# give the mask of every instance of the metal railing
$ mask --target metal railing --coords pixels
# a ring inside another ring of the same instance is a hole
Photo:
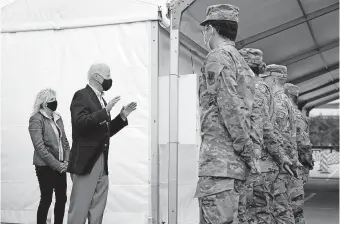
[[[330,150],[331,152],[334,151],[338,151],[339,153],[339,146],[314,146],[313,145],[312,150],[315,151]]]

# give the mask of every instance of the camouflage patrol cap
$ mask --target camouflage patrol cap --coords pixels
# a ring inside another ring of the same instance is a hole
[[[206,18],[201,24],[201,26],[205,26],[206,23],[213,20],[224,21],[233,21],[237,23],[239,22],[239,8],[236,6],[228,4],[219,4],[217,5],[212,5],[207,8],[206,17]]]
[[[262,78],[270,76],[275,76],[279,78],[286,79],[287,77],[287,67],[282,65],[272,64],[267,66],[265,72],[262,74],[260,74],[261,79]]]
[[[255,66],[260,66],[263,62],[263,52],[261,50],[252,48],[244,48],[239,51],[242,56],[245,60],[248,65]]]
[[[299,95],[299,87],[291,83],[285,83],[284,88],[284,89],[290,93],[292,95],[298,97]]]

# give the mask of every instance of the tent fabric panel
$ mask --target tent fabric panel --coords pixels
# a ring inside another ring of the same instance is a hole
[[[313,48],[314,44],[312,38],[311,38],[306,24],[300,24],[300,25],[284,31],[251,44],[247,47],[263,49],[264,53],[264,60],[267,64],[278,63],[288,58],[301,52],[303,52]],[[303,43],[296,40],[303,39]]]
[[[189,145],[185,145],[179,144],[178,157],[178,173],[179,177],[178,186],[178,222],[182,224],[197,224],[199,220],[198,200],[194,196],[196,189],[197,182],[198,178],[198,169],[197,165],[198,159],[198,150],[196,144]],[[161,179],[160,182],[160,222],[168,223],[168,178],[168,167],[169,149],[168,145],[161,144],[159,149],[160,153],[160,163],[161,167],[160,174]]]
[[[193,198],[195,193],[198,177],[198,167],[200,139],[199,116],[198,110],[197,87],[197,78],[196,74],[192,74],[188,75],[181,75],[179,79],[179,97],[181,100],[179,104],[191,102],[184,107],[179,107],[179,121],[182,121],[179,125],[179,130],[183,130],[183,126],[189,126],[186,129],[187,132],[179,132],[179,141],[180,139],[178,154],[178,214],[179,223],[190,223],[188,224],[198,223],[198,200]],[[160,142],[159,148],[160,182],[159,186],[160,200],[160,222],[168,223],[168,198],[170,193],[168,193],[169,143],[166,143],[166,137],[159,137],[163,139],[162,143]],[[162,103],[159,104],[160,110],[160,115],[164,115],[160,119],[168,120],[168,109],[163,110],[163,106],[168,105],[169,81],[168,77],[162,76],[159,80],[159,85],[160,99]],[[183,121],[189,120],[189,123]],[[190,136],[194,133],[194,137]],[[190,117],[194,119],[187,119]],[[164,135],[162,132],[160,136]],[[167,122],[162,123],[166,124]]]
[[[159,144],[168,144],[169,140],[169,88],[166,84],[162,87],[163,88],[159,87]],[[193,54],[189,51],[182,45],[180,45],[179,64],[179,74],[200,74],[201,68],[203,64],[202,60]],[[170,66],[169,61],[170,52],[169,39],[170,41],[169,33],[164,29],[160,28],[159,31],[159,77],[168,76],[170,72],[169,70]],[[164,80],[161,82],[165,82]]]
[[[55,0],[51,1],[37,0],[33,0],[27,1],[23,0],[19,0],[2,9],[2,32],[7,32],[19,30],[61,29],[75,27],[94,26],[111,24],[143,21],[152,20],[158,20],[158,5],[151,2],[136,0],[125,0],[124,2],[117,0],[88,0],[90,1],[74,0],[70,1],[64,0]]]
[[[194,73],[196,74],[200,73],[202,65],[202,60],[193,54],[188,50],[182,44],[180,45],[179,64],[179,74],[190,74]],[[165,29],[160,29],[160,48],[160,55],[159,59],[160,67],[161,70],[159,76],[167,76],[169,73],[170,64],[169,59],[170,55],[169,34]],[[196,49],[191,49],[194,50]]]
[[[335,40],[338,37],[339,33],[339,11],[334,11],[330,13],[320,17],[314,19],[310,21],[311,26],[314,33],[318,45],[323,45]]]
[[[2,150],[1,164],[2,184],[2,222],[17,223],[35,223],[37,206],[39,201],[39,188],[32,163],[33,149],[28,130],[28,123],[36,93],[44,88],[50,87],[56,90],[58,102],[58,111],[63,119],[68,139],[72,145],[70,115],[69,106],[74,93],[87,84],[87,72],[91,64],[97,62],[107,63],[111,69],[111,74],[113,81],[112,87],[103,97],[108,101],[116,95],[122,96],[122,100],[118,102],[111,112],[111,116],[116,116],[124,105],[132,101],[137,101],[138,109],[129,116],[129,125],[111,139],[109,159],[110,184],[109,188],[108,203],[104,217],[104,223],[147,223],[149,198],[148,194],[149,184],[148,178],[149,162],[149,125],[149,96],[152,94],[149,89],[150,55],[150,22],[134,23],[78,29],[71,29],[58,32],[51,31],[29,32],[2,35],[2,57],[3,61],[2,72],[2,122],[1,126]],[[68,199],[73,184],[68,177]],[[15,89],[23,91],[13,91],[13,84],[17,84]],[[67,213],[69,203],[67,202],[65,213]],[[20,103],[20,110],[16,109]],[[50,212],[54,210],[52,205]]]
[[[325,59],[328,64],[328,65],[332,65],[338,63],[339,63],[339,45],[338,47],[331,49],[322,53],[322,55],[323,55]]]
[[[300,78],[306,76],[308,77],[308,74],[312,73],[319,70],[319,69],[324,67],[324,64],[319,54],[318,54],[304,60],[288,65],[288,81],[291,80]]]
[[[199,25],[200,23],[190,14],[186,12],[184,12],[182,18],[181,26],[179,31],[188,37],[204,49],[205,49],[207,55],[208,51],[208,50],[204,43],[204,41],[202,33],[203,27]]]
[[[239,32],[237,40],[241,40],[266,30],[272,28],[296,18],[297,18],[303,15],[297,6],[297,2],[294,0],[285,0],[287,1],[273,0],[269,1],[263,0],[249,1],[229,0],[227,4],[232,4],[238,6],[240,10],[240,27],[244,27]],[[210,1],[197,0],[188,10],[189,14],[194,15],[197,21],[203,21],[206,14],[206,10],[209,5],[220,4],[225,4],[225,0],[208,0]]]
[[[185,107],[179,107],[179,122],[179,127],[178,176],[178,208],[179,216],[178,214],[179,223],[198,223],[198,200],[193,198],[196,188],[198,177],[198,156],[200,143],[198,99],[197,98],[197,79],[203,62],[182,45],[180,45],[179,60],[179,93],[180,105],[185,105]],[[160,222],[168,223],[168,179],[169,147],[169,61],[170,50],[169,47],[169,33],[163,29],[160,29],[159,44],[160,53],[159,60],[159,102],[159,132],[160,186]]]

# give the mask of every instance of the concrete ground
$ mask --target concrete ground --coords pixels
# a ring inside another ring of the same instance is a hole
[[[320,171],[320,162],[318,161],[316,161],[314,165],[314,170],[312,171],[310,171],[309,177],[314,178],[335,178],[339,179],[339,164],[328,165],[327,171],[325,172]]]
[[[306,223],[311,224],[339,224],[339,179],[335,178],[310,178],[308,182],[305,187],[305,203],[304,212]]]
[[[311,171],[309,180],[305,187],[305,202],[304,211],[305,219],[307,224],[339,224],[339,165],[331,165],[329,168],[329,173],[320,173],[319,168],[318,161],[315,166],[315,170]]]

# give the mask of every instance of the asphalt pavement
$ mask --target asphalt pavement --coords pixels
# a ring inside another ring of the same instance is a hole
[[[333,177],[339,177],[334,174],[330,174],[325,178],[310,178],[308,182],[305,187],[305,200],[304,213],[305,219],[307,224],[339,224],[339,179]]]
[[[305,201],[304,212],[306,223],[311,224],[339,224],[339,179],[335,178],[326,179],[324,178],[310,178],[308,182],[305,187]]]

